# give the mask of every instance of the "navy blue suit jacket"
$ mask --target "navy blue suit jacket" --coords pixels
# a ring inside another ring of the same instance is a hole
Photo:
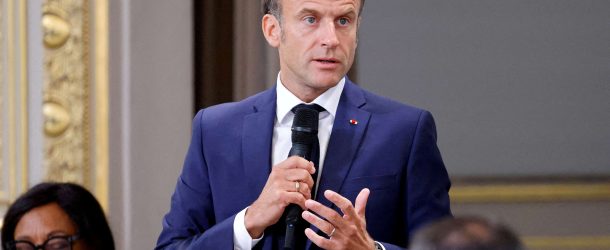
[[[451,215],[448,194],[450,182],[436,143],[436,128],[432,117],[429,112],[381,97],[364,90],[347,80],[341,96],[331,135],[319,186],[320,192],[327,190],[336,191],[353,202],[361,189],[368,187],[371,191],[366,210],[367,228],[372,238],[381,242],[388,250],[406,248],[410,234],[422,225],[438,218]],[[192,140],[174,193],[172,197],[170,210],[163,220],[163,229],[157,243],[157,249],[233,249],[233,222],[236,214],[255,201],[263,189],[271,169],[272,136],[276,110],[276,89],[272,88],[239,102],[222,104],[199,111],[193,122]],[[285,229],[278,225],[266,229],[263,240],[254,249],[281,249]],[[320,194],[316,200],[327,206],[337,208]],[[306,248],[317,249],[309,240]],[[356,120],[359,124],[350,124],[350,119]]]

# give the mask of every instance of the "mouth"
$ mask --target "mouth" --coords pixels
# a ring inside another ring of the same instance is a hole
[[[339,63],[339,60],[338,60],[334,58],[316,58],[318,59],[314,59],[314,61],[325,64],[332,64]]]

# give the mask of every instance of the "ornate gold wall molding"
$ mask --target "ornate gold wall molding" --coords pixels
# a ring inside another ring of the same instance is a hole
[[[29,187],[28,179],[29,159],[29,99],[28,66],[35,70],[44,69],[43,104],[31,103],[35,105],[42,105],[42,112],[44,116],[43,132],[43,166],[45,180],[74,182],[82,184],[94,192],[105,209],[108,205],[108,57],[108,24],[107,1],[95,1],[95,29],[90,28],[89,15],[91,9],[87,0],[50,0],[43,2],[40,25],[43,29],[43,65],[28,65],[28,38],[27,1],[17,0],[0,0],[0,180],[0,213],[19,195]],[[95,38],[95,57],[90,62],[90,37]],[[90,150],[92,141],[95,141],[95,153]],[[90,70],[92,62],[95,66],[95,75]],[[91,128],[91,122],[95,122],[95,133]],[[91,163],[91,159],[95,159],[95,164]],[[90,84],[91,78],[96,80]]]
[[[4,121],[8,118],[5,118],[4,99],[5,76],[4,72],[5,66],[4,67],[5,57],[5,50],[4,37],[5,31],[3,27],[5,27],[4,17],[4,13],[5,7],[3,1],[0,1],[0,174],[1,178],[0,179],[0,203],[6,200],[5,196],[4,180],[3,176],[5,176],[4,151],[4,131],[5,123]]]
[[[452,202],[461,203],[486,203],[543,202],[553,202],[566,201],[570,202],[585,201],[605,201],[610,200],[610,177],[588,177],[566,177],[560,178],[556,177],[540,178],[485,178],[487,180],[480,180],[484,178],[465,179],[455,181],[454,186],[451,188],[450,195]]]
[[[553,250],[570,249],[610,249],[610,235],[606,236],[553,236],[531,237],[524,237],[523,241],[525,245],[532,249],[549,249]]]
[[[103,207],[107,209],[108,195],[108,70],[108,2],[104,0],[92,1],[93,9],[87,0],[46,0],[43,4],[42,20],[44,52],[44,84],[43,91],[44,139],[44,162],[45,176],[46,180],[76,182],[84,185],[94,192]],[[90,15],[94,9],[94,21],[90,24]],[[94,53],[91,61],[90,54]]]
[[[95,85],[95,105],[96,109],[95,120],[95,136],[96,140],[95,155],[95,164],[96,168],[95,175],[95,193],[103,208],[108,212],[109,192],[109,96],[109,6],[107,0],[99,0],[95,2]]]
[[[28,141],[28,111],[27,42],[27,1],[3,0],[0,4],[0,124],[0,208],[6,207],[19,194],[28,187],[28,179],[29,146]]]
[[[85,5],[87,1],[65,0],[48,0],[43,3],[42,21],[44,48],[43,66],[44,70],[43,101],[44,129],[44,166],[46,179],[56,181],[66,181],[84,184],[91,187],[90,164],[89,98],[90,94],[89,85],[89,69],[87,36],[89,31],[87,20],[88,11]]]
[[[4,166],[4,136],[3,138],[5,115],[4,102],[4,98],[3,94],[4,90],[5,75],[4,74],[4,57],[5,59],[4,52],[5,45],[4,42],[4,36],[5,32],[3,26],[4,28],[4,5],[3,1],[0,1],[0,170],[1,176],[4,176],[5,171]],[[3,199],[5,195],[1,194],[4,188],[0,188],[0,203]],[[4,187],[4,178],[0,178],[0,187]]]
[[[20,88],[19,92],[20,96],[20,139],[19,150],[21,158],[20,165],[20,176],[21,176],[18,190],[27,190],[28,186],[29,152],[29,132],[28,105],[29,107],[28,98],[29,94],[28,65],[28,50],[27,43],[28,45],[27,28],[27,1],[18,1],[19,17],[19,36],[20,46],[19,50],[20,56]]]

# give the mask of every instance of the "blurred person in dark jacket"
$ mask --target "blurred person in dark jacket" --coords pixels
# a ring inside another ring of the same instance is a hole
[[[416,233],[409,249],[414,250],[521,250],[525,249],[518,237],[513,231],[504,225],[490,221],[480,217],[469,216],[465,217],[447,218],[428,225]]]

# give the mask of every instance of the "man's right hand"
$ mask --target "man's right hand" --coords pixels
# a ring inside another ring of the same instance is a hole
[[[278,222],[282,215],[286,207],[290,204],[296,204],[305,210],[305,201],[311,198],[311,188],[314,182],[311,176],[316,171],[313,163],[297,156],[292,156],[273,167],[268,179],[261,193],[255,202],[247,209],[244,220],[245,225],[248,232],[252,238],[260,238],[266,228]],[[299,182],[299,190],[296,190],[296,182]]]

